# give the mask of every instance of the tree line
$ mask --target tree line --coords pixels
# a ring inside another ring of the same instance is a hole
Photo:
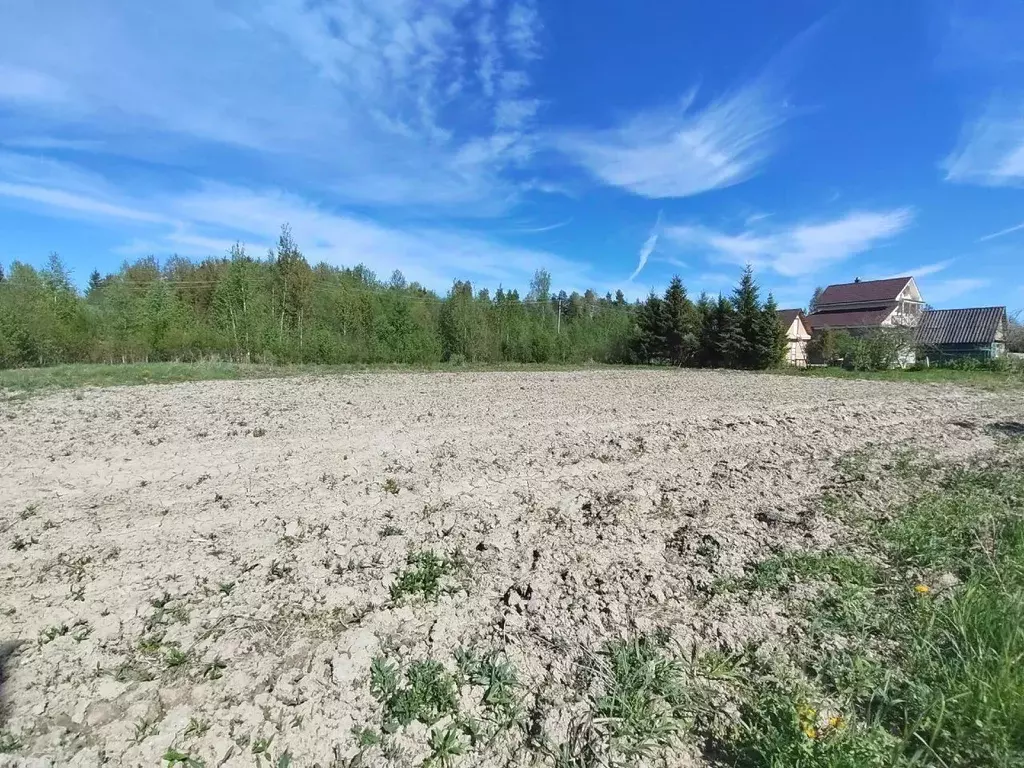
[[[263,259],[252,257],[239,243],[225,256],[195,261],[175,256],[161,264],[151,256],[124,265],[114,274],[93,272],[84,291],[78,291],[67,268],[55,253],[41,270],[17,261],[5,272],[0,267],[0,367],[46,366],[60,363],[219,359],[243,362],[344,364],[462,362],[497,363],[633,363],[752,368],[764,368],[780,363],[786,342],[770,297],[762,302],[752,271],[748,267],[731,296],[690,298],[677,277],[661,297],[652,293],[645,301],[627,302],[621,291],[600,297],[594,291],[554,293],[549,272],[537,270],[526,295],[499,287],[494,293],[457,279],[444,297],[395,272],[383,281],[364,265],[344,268],[321,263],[310,266],[285,225],[276,247]]]

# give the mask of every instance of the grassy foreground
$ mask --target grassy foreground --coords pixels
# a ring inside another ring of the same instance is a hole
[[[71,364],[40,368],[0,369],[0,392],[30,394],[62,389],[152,384],[166,384],[195,381],[268,378],[301,375],[324,375],[363,372],[426,371],[543,371],[597,369],[615,367],[602,365],[517,364],[463,365],[454,366],[445,364],[427,365],[280,365],[221,362],[157,362],[151,363],[107,364]]]
[[[835,367],[815,367],[799,369],[786,367],[775,372],[787,375],[811,378],[831,378],[888,381],[933,384],[954,384],[991,390],[1024,389],[1024,368],[1002,372],[986,370],[965,370],[937,367],[917,369],[896,369],[880,371],[853,371]]]
[[[864,456],[842,464],[841,492],[825,499],[828,512],[851,526],[852,535],[848,552],[781,555],[753,567],[745,579],[726,588],[744,593],[770,592],[801,618],[806,632],[788,657],[767,665],[740,661],[744,683],[738,691],[741,718],[719,738],[717,748],[729,766],[800,766],[830,768],[861,766],[1024,766],[1024,443],[1018,437],[999,453],[967,466],[942,466],[910,459],[908,455],[879,462]],[[909,499],[893,507],[862,502],[881,491]]]
[[[472,364],[450,365],[440,363],[433,365],[281,365],[222,362],[156,362],[119,364],[71,364],[40,368],[0,369],[0,393],[23,396],[53,390],[78,388],[171,383],[213,380],[269,378],[299,375],[323,375],[375,371],[539,371],[651,368],[649,366],[614,366],[598,364]],[[815,378],[858,379],[971,386],[992,390],[1024,388],[1024,372],[971,371],[937,368],[921,370],[896,370],[873,372],[850,371],[831,367],[805,369],[783,368],[770,373]]]

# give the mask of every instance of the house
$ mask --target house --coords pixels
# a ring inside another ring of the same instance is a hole
[[[828,286],[816,300],[813,312],[806,318],[806,323],[814,333],[828,328],[856,333],[876,328],[912,327],[917,325],[924,309],[924,302],[913,277],[901,277],[883,280],[863,281]]]
[[[936,310],[925,310],[917,327],[916,337],[918,356],[933,361],[939,361],[967,357],[990,359],[1004,356],[1006,352],[1007,313],[1005,307],[983,307],[979,308]]]
[[[807,344],[812,336],[803,321],[803,311],[799,309],[784,309],[778,311],[779,324],[785,329],[788,342],[786,361],[791,365],[799,367],[807,367]]]

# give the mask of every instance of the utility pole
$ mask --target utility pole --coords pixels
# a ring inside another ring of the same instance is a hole
[[[558,300],[558,311],[556,327],[556,335],[560,335],[560,322],[562,310],[562,302],[560,297]]]

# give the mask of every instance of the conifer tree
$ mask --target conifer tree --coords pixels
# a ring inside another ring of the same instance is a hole
[[[776,367],[782,363],[785,358],[788,347],[788,341],[786,330],[782,326],[778,316],[778,308],[773,296],[770,293],[761,312],[761,321],[756,342],[756,363],[755,367],[763,369]]]
[[[652,292],[640,308],[637,319],[636,359],[640,362],[646,364],[667,358],[665,331],[666,327],[664,307],[661,299]]]
[[[735,321],[739,336],[737,340],[739,347],[734,364],[741,368],[759,368],[758,340],[762,331],[762,308],[759,301],[759,290],[753,275],[752,267],[748,264],[744,270],[739,283],[733,292],[732,301],[736,316]]]
[[[698,348],[698,328],[696,312],[692,302],[688,299],[684,285],[678,276],[674,276],[665,293],[663,311],[665,357],[674,364],[681,365],[691,362],[695,358]]]
[[[741,366],[740,361],[744,353],[745,343],[738,321],[738,317],[733,304],[728,298],[720,295],[714,310],[714,319],[712,335],[713,342],[712,349],[713,365],[720,367],[732,368]]]

